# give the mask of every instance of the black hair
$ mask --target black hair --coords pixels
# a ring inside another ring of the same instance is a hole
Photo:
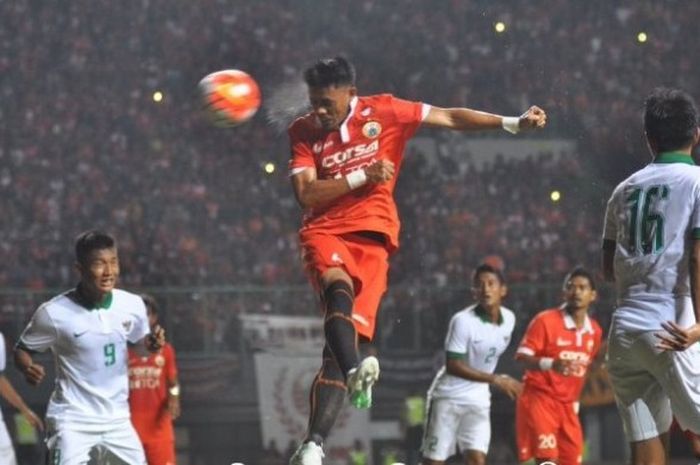
[[[506,284],[505,276],[502,270],[496,267],[489,264],[483,263],[476,267],[472,274],[472,284],[475,285],[478,278],[480,274],[485,273],[490,273],[496,275],[501,285]]]
[[[150,310],[152,314],[157,315],[159,314],[159,307],[155,298],[152,296],[148,294],[142,294],[141,297],[143,301],[147,308],[148,309]]]
[[[110,249],[116,247],[116,242],[113,236],[101,231],[95,230],[91,230],[81,233],[77,238],[75,244],[75,256],[78,263],[86,265],[92,252],[96,250]]]
[[[653,90],[645,101],[644,126],[648,140],[658,153],[686,148],[693,142],[698,126],[698,113],[696,105],[692,97],[687,93],[678,89],[664,88],[660,87]]]
[[[589,282],[591,289],[595,291],[596,289],[596,282],[594,277],[592,273],[582,267],[576,267],[567,274],[564,280],[563,284],[563,288],[566,289],[569,283],[573,278],[578,277],[586,278]]]
[[[356,77],[354,66],[345,58],[341,56],[337,56],[333,58],[327,58],[321,59],[304,71],[303,76],[307,85],[312,88],[325,88],[333,86],[354,86]]]

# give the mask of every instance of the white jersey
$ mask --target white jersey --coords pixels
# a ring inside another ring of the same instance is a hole
[[[473,305],[456,313],[451,319],[445,341],[446,357],[461,357],[469,367],[485,372],[494,373],[499,357],[508,347],[515,324],[515,317],[513,311],[501,306],[501,319],[498,325],[481,317],[476,311],[477,305]],[[491,394],[488,383],[467,380],[448,374],[444,365],[437,374],[428,392],[428,398],[433,399],[448,399],[458,404],[483,405],[490,405]]]
[[[121,420],[129,419],[127,362],[128,362],[127,342],[136,343],[150,332],[145,305],[140,296],[121,290],[113,289],[111,304],[104,308],[88,309],[80,305],[65,294],[56,297],[40,306],[21,336],[19,344],[23,348],[40,352],[50,349],[54,354],[56,370],[56,384],[47,409],[46,419],[60,425],[77,425],[84,431],[98,429]]]
[[[690,242],[694,238],[700,238],[700,168],[693,165],[689,157],[673,153],[666,153],[658,155],[655,162],[638,171],[617,186],[608,203],[603,238],[616,242],[614,269],[618,300],[617,308],[613,316],[617,330],[656,330],[660,328],[660,323],[667,320],[680,322],[690,302],[689,267]]]

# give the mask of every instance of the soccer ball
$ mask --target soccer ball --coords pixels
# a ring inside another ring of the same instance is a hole
[[[232,69],[214,72],[204,77],[198,84],[198,89],[201,96],[205,111],[209,114],[214,124],[221,127],[231,127],[239,125],[251,119],[257,111],[261,103],[261,94],[257,82],[248,74],[239,70]]]

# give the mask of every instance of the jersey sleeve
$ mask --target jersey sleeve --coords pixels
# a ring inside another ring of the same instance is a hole
[[[405,126],[404,134],[407,138],[412,136],[416,132],[420,125],[427,115],[430,108],[429,106],[420,102],[410,101],[394,97],[391,97],[391,106],[397,122]]]
[[[171,381],[177,379],[177,371],[176,358],[174,349],[171,344],[166,344],[164,351],[165,355],[165,368],[166,380]]]
[[[35,352],[42,352],[54,346],[58,338],[58,332],[54,323],[49,314],[46,306],[41,306],[35,313],[20,337],[19,346]]]
[[[445,350],[448,357],[453,358],[462,358],[467,353],[467,349],[470,338],[469,328],[464,318],[456,315],[450,322],[445,341]]]
[[[291,158],[289,162],[289,172],[290,176],[294,175],[308,168],[315,168],[315,162],[311,145],[301,134],[300,128],[295,124],[290,127],[288,132],[291,154]]]
[[[2,333],[0,333],[0,374],[1,374],[5,371],[6,367],[6,348],[5,341],[4,337]]]
[[[547,335],[544,320],[542,317],[535,317],[529,325],[517,350],[517,354],[529,355],[531,356],[540,354],[545,349]]]
[[[136,300],[135,307],[133,314],[133,323],[127,335],[127,340],[132,343],[136,343],[150,333],[146,307],[142,299],[139,296]]]
[[[613,193],[608,201],[606,209],[604,221],[603,236],[603,240],[617,241],[617,234],[618,230],[617,221],[617,215],[615,207],[618,189],[616,189]]]

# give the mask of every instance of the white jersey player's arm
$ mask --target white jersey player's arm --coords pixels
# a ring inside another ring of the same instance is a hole
[[[467,108],[443,108],[431,106],[429,111],[422,124],[429,127],[435,127],[466,131],[472,130],[504,129],[516,134],[520,129],[533,128],[541,128],[545,126],[547,117],[545,111],[536,106],[531,106],[521,117],[507,117]]]
[[[690,288],[696,323],[700,323],[700,239],[693,239],[689,263],[690,268],[689,272],[690,278]]]

